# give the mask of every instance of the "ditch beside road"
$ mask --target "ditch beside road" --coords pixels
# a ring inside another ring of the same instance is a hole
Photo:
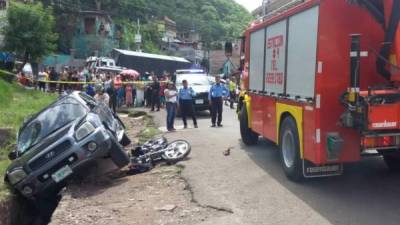
[[[181,177],[181,173],[184,169],[181,164],[171,166],[162,164],[149,172],[130,176],[126,175],[127,169],[121,171],[115,167],[110,160],[100,160],[83,175],[81,180],[73,182],[66,190],[52,218],[51,225],[71,225],[75,224],[84,225],[96,224],[103,225],[131,225],[135,224],[146,225],[153,225],[200,224],[211,218],[225,216],[227,212],[200,205],[193,200],[191,186]],[[133,142],[142,141],[155,134],[151,119],[133,118],[123,116],[122,119],[128,129],[128,135]]]

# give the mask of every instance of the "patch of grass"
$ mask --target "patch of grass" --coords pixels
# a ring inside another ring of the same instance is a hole
[[[133,112],[133,110],[128,108],[118,108],[117,111],[117,113],[124,114],[128,114],[132,112]]]
[[[186,167],[182,164],[178,164],[180,163],[176,164],[175,166],[177,170],[177,174],[180,175],[181,175],[183,171],[185,168]]]
[[[30,115],[38,112],[55,100],[56,100],[57,96],[53,94],[44,93],[37,91],[23,88],[14,83],[10,83],[0,78],[0,127],[5,128],[11,128],[13,132],[11,140],[8,140],[7,147],[0,148],[0,197],[6,195],[4,186],[2,180],[5,171],[10,162],[7,158],[9,152],[15,144],[15,138],[17,131],[23,122],[24,118]]]
[[[45,94],[41,92],[32,90],[27,90],[13,83],[9,83],[1,79],[0,80],[0,127],[6,127],[13,128],[17,129],[23,121],[25,117],[39,111],[52,102],[58,97],[53,94]]]
[[[153,138],[158,134],[159,134],[159,130],[157,128],[149,127],[144,129],[143,129],[138,136],[139,138],[139,143],[142,144],[147,141]]]
[[[0,201],[1,201],[7,198],[10,194],[8,191],[6,186],[3,181],[4,178],[3,175],[5,172],[10,162],[8,161],[10,160],[1,160],[0,163],[0,182]]]
[[[128,115],[130,117],[135,118],[143,116],[146,116],[147,114],[146,112],[142,111],[131,111],[133,112],[129,112]]]
[[[157,127],[152,116],[146,115],[144,119],[145,121],[145,128],[142,130],[140,132],[137,136],[139,140],[139,144],[142,144],[147,141],[153,138],[160,133],[160,132]]]

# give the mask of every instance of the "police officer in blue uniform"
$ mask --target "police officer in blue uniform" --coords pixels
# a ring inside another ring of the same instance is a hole
[[[192,88],[188,86],[188,84],[187,80],[183,80],[182,82],[183,86],[179,91],[178,95],[180,110],[182,118],[184,125],[184,129],[188,128],[187,127],[187,116],[188,116],[192,117],[193,123],[195,128],[198,128],[197,122],[194,111],[193,106],[193,98],[196,94]]]
[[[221,79],[219,75],[218,74],[215,78],[216,83],[210,88],[209,95],[209,100],[211,108],[212,123],[211,127],[216,127],[217,123],[218,127],[222,127],[222,121],[223,103],[223,99],[229,97],[229,91],[225,86],[224,84],[221,84]],[[217,118],[218,116],[218,120],[217,122]]]

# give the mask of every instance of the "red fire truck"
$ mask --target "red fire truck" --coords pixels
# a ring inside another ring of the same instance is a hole
[[[338,175],[343,171],[342,164],[360,160],[361,156],[369,154],[381,155],[391,170],[400,170],[400,69],[397,62],[400,62],[400,0],[307,0],[266,18],[261,22],[253,24],[245,32],[243,52],[244,56],[243,89],[238,108],[240,123],[240,129],[243,142],[248,145],[256,144],[260,136],[273,141],[279,146],[283,170],[288,177],[295,181],[310,177]]]

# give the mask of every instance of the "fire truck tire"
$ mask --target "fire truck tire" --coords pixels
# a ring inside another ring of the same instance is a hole
[[[242,107],[241,113],[240,116],[240,131],[242,140],[244,144],[249,145],[256,145],[258,141],[259,137],[259,135],[253,131],[252,130],[248,125],[248,116],[247,112],[246,107]]]
[[[400,155],[383,155],[384,160],[386,164],[390,171],[396,172],[400,172]]]
[[[291,180],[296,182],[300,181],[304,178],[302,168],[302,162],[300,156],[300,150],[299,137],[296,122],[292,117],[288,116],[283,121],[280,128],[280,138],[279,142],[280,144],[280,149],[281,163],[285,173],[287,177]]]

